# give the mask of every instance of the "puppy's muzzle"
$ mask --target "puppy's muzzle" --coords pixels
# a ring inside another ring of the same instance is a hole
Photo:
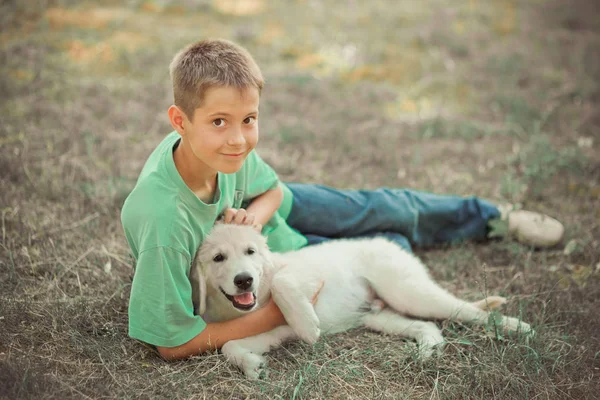
[[[234,282],[235,286],[241,290],[247,290],[252,286],[253,282],[253,278],[250,274],[246,273],[240,273],[234,277]]]
[[[238,290],[238,294],[231,295],[227,293],[221,287],[220,290],[232,304],[236,308],[243,311],[248,311],[253,309],[256,305],[256,296],[253,290],[254,278],[248,273],[244,272],[239,274],[234,277],[233,282]]]

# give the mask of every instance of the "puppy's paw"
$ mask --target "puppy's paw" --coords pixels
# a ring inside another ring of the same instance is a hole
[[[471,303],[471,304],[480,309],[484,311],[491,311],[496,310],[503,306],[507,302],[506,298],[499,296],[490,296],[482,300]]]
[[[267,374],[267,363],[264,357],[258,355],[253,353],[246,353],[243,357],[243,359],[241,363],[241,367],[246,377],[251,380],[255,380],[262,379],[266,378]]]
[[[419,346],[419,355],[422,360],[425,360],[431,357],[434,353],[438,356],[442,354],[445,341],[443,337],[439,328],[432,322],[428,322],[420,336],[416,339]]]
[[[511,317],[502,317],[502,323],[503,329],[507,332],[518,332],[526,335],[530,337],[535,335],[535,331],[531,327],[529,324],[519,319]]]
[[[445,341],[436,337],[430,337],[419,343],[418,352],[419,350],[419,356],[422,360],[426,360],[430,358],[434,355],[439,357],[443,354],[444,344],[445,346]]]
[[[287,319],[288,324],[299,338],[303,341],[311,345],[315,344],[320,336],[320,322],[316,314],[311,308],[312,312],[304,313],[301,315],[297,314],[290,316],[289,320]]]
[[[221,351],[222,353],[230,363],[235,365],[242,370],[243,373],[250,379],[259,379],[263,370],[264,370],[266,364],[265,359],[261,356],[251,352],[239,344],[240,340],[233,340],[223,344]]]

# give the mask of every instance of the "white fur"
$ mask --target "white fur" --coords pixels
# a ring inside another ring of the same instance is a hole
[[[232,295],[241,292],[233,283],[233,277],[242,272],[250,274],[254,280],[252,287],[248,289],[257,295],[257,308],[265,305],[271,294],[289,324],[263,334],[226,343],[221,350],[229,361],[239,366],[249,378],[258,378],[265,364],[263,354],[284,341],[297,337],[309,343],[314,343],[321,333],[329,334],[364,326],[377,331],[416,339],[422,358],[429,357],[436,346],[441,347],[444,338],[436,324],[415,319],[447,319],[478,324],[488,323],[488,311],[506,301],[496,296],[474,303],[468,303],[457,298],[436,284],[418,258],[383,238],[332,241],[283,254],[269,253],[265,238],[249,227],[233,225],[217,225],[201,247],[192,274],[200,286],[194,301],[208,322],[228,320],[249,312],[236,309],[220,290]],[[533,332],[528,324],[515,318],[502,317],[500,324],[507,331]],[[310,300],[323,281],[325,282],[314,308]],[[386,308],[374,307],[373,293],[386,304]],[[227,260],[219,262],[212,261],[216,254],[224,255]],[[249,248],[256,250],[254,254],[247,254]]]

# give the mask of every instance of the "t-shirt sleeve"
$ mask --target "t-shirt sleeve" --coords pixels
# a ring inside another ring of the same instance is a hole
[[[246,174],[246,192],[243,200],[250,200],[269,190],[277,188],[279,184],[279,179],[275,171],[253,150],[249,155],[244,166],[247,168]]]
[[[205,329],[206,323],[198,316],[194,315],[194,309],[192,299],[192,289],[188,274],[190,261],[186,255],[171,248],[160,246],[139,253],[131,290],[129,309],[129,336],[142,341],[156,346],[173,347],[186,343]]]

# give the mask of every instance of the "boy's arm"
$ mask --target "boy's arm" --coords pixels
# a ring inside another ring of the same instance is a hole
[[[240,209],[239,210],[231,208],[226,210],[224,220],[225,223],[231,223],[247,225],[255,225],[259,224],[258,231],[269,221],[281,205],[284,196],[283,191],[279,185],[278,187],[267,191],[254,198],[246,210]]]
[[[282,202],[284,194],[280,186],[274,189],[269,190],[253,199],[247,208],[247,213],[253,214],[255,218],[255,222],[265,225],[273,216],[280,206]]]
[[[184,359],[193,355],[198,355],[207,351],[220,348],[228,341],[257,335],[271,330],[286,323],[282,313],[272,299],[265,307],[236,319],[222,322],[208,323],[205,329],[198,335],[186,343],[176,347],[165,347],[157,346],[157,349],[162,357],[167,360],[173,360]]]
[[[286,320],[272,298],[271,298],[265,307],[235,319],[222,322],[208,323],[205,329],[198,335],[186,343],[176,347],[156,347],[162,357],[167,360],[177,360],[200,354],[210,350],[221,348],[227,342],[231,340],[235,340],[257,335],[274,329],[279,326],[286,324]],[[310,300],[313,307],[315,306],[320,292],[325,284],[322,280]],[[309,342],[313,343],[314,339]]]

